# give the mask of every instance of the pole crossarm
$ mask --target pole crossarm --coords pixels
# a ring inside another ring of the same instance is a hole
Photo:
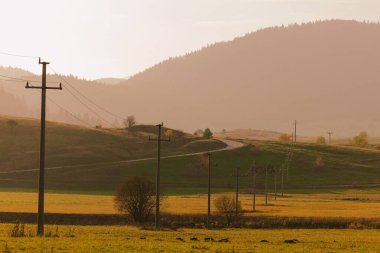
[[[47,87],[35,86],[31,86],[30,87],[29,82],[27,82],[25,88],[30,89],[43,89],[47,90],[48,89],[56,90],[60,90],[64,89],[62,88],[62,84],[60,83],[59,82],[59,87]]]

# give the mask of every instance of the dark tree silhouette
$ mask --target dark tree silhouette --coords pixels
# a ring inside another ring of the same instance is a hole
[[[128,214],[132,217],[134,221],[142,223],[148,220],[152,213],[155,205],[155,198],[154,200],[155,188],[153,182],[143,177],[137,176],[127,180],[118,187],[115,194],[115,205],[118,211],[122,213]]]

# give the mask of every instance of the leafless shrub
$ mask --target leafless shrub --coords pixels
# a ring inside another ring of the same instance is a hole
[[[155,189],[154,184],[149,180],[145,178],[137,176],[127,180],[119,186],[116,191],[114,200],[116,208],[122,213],[130,214],[134,221],[141,223],[147,221],[153,210],[155,205],[155,198],[154,200]]]
[[[236,216],[236,199],[231,196],[223,195],[221,196],[220,196],[214,200],[214,204],[219,214],[225,217],[227,222],[227,225],[230,226],[233,220]],[[238,215],[240,216],[242,213],[242,206],[240,200],[238,203]]]

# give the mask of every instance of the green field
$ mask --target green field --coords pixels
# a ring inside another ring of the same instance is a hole
[[[138,128],[135,133],[128,134],[125,130],[97,130],[53,123],[49,123],[47,130],[47,167],[74,165],[70,167],[46,171],[46,186],[48,191],[99,194],[112,194],[119,183],[129,176],[142,175],[154,179],[156,160],[127,163],[113,163],[113,162],[138,158],[153,157],[156,151],[156,143],[147,141],[148,135],[153,135],[156,128],[147,126]],[[285,191],[292,193],[307,193],[330,192],[343,188],[373,187],[380,184],[380,152],[341,146],[303,144],[294,145],[294,154],[289,169],[289,175],[285,179]],[[215,153],[212,157],[212,186],[214,192],[233,191],[235,186],[235,179],[232,175],[238,166],[241,170],[241,192],[250,192],[252,178],[247,172],[254,161],[259,165],[271,164],[277,171],[284,162],[289,148],[288,144],[271,141],[243,141],[248,145],[239,149]],[[36,120],[19,120],[19,126],[12,130],[6,124],[6,119],[1,119],[0,124],[0,171],[18,170],[38,168],[38,135],[39,127]],[[207,185],[207,170],[199,161],[199,157],[178,157],[162,159],[162,185],[165,194],[174,195],[205,193]],[[172,142],[163,143],[162,156],[223,148],[224,144],[218,141],[203,140],[176,131]],[[37,187],[37,171],[1,174],[1,189],[32,191]],[[258,192],[262,192],[264,187],[264,175],[259,175],[257,179]],[[273,193],[274,183],[274,175],[268,175],[268,187]],[[280,177],[277,178],[279,190]]]
[[[0,251],[5,252],[106,252],[314,252],[318,253],[323,252],[378,252],[380,245],[380,232],[376,230],[303,230],[275,229],[267,230],[263,229],[259,230],[233,229],[217,230],[183,229],[176,230],[152,231],[132,227],[114,226],[47,226],[46,233],[52,237],[38,238],[34,237],[35,231],[35,226],[27,226],[25,230],[27,235],[33,236],[16,238],[7,235],[14,225],[3,223],[0,227]],[[213,238],[213,242],[205,241],[205,238]],[[228,242],[217,242],[222,239],[228,239]],[[286,239],[294,243],[285,243]]]

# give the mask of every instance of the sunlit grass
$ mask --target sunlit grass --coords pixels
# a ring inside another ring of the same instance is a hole
[[[12,238],[7,234],[13,225],[3,223],[0,227],[0,251],[6,248],[12,252],[319,252],[378,252],[380,245],[380,232],[376,230],[293,230],[286,229],[276,230],[264,230],[228,229],[222,230],[182,229],[175,231],[153,231],[143,230],[134,227],[112,226],[46,226],[46,233],[58,231],[58,237],[41,238],[33,237]],[[35,226],[26,225],[27,234],[34,234]],[[283,241],[297,239],[295,244],[288,244]],[[205,242],[205,237],[212,237],[215,242]],[[229,242],[218,242],[218,240],[228,238]],[[190,238],[195,238],[199,241],[191,241]],[[260,242],[264,239],[268,242]]]
[[[251,215],[297,217],[316,217],[320,218],[327,217],[361,218],[380,219],[380,192],[373,190],[366,191],[362,190],[358,191],[343,191],[339,193],[319,194],[286,194],[284,198],[279,195],[275,201],[272,193],[269,198],[268,206],[265,206],[264,195],[257,195],[257,212],[252,213],[252,196],[247,194],[242,194],[239,196],[247,215]],[[114,214],[118,212],[114,209],[113,196],[93,195],[65,194],[50,194],[46,194],[45,205],[46,211],[52,213]],[[207,214],[207,195],[185,195],[183,196],[171,196],[165,197],[163,204],[163,211],[172,214]],[[0,192],[0,212],[36,212],[37,204],[37,193],[9,192]],[[218,195],[213,195],[213,199]]]

